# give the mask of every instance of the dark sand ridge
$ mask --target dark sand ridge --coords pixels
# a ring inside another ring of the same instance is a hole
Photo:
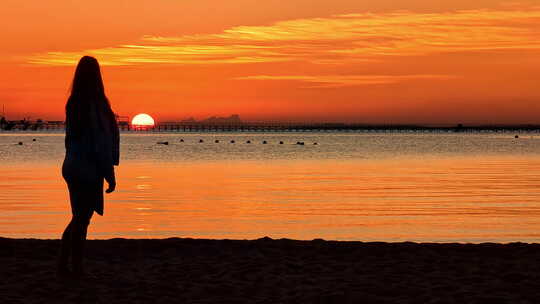
[[[62,283],[55,278],[55,260],[59,244],[58,240],[12,239],[0,238],[0,303],[7,303],[540,303],[540,244],[432,244],[339,242],[318,240],[306,241],[260,239],[251,241],[187,239],[139,240],[118,239],[88,241],[87,270],[95,277],[82,283]]]

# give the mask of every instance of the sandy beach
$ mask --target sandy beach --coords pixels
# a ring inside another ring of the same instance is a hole
[[[58,280],[55,276],[55,259],[59,244],[59,240],[14,239],[0,238],[0,297],[3,303],[413,303],[540,303],[540,244],[515,243],[511,244],[437,244],[341,242],[318,240],[308,241],[260,239],[247,241],[243,240],[165,239],[159,240],[127,239],[93,240],[88,242],[87,257],[87,270],[93,277],[81,282]]]

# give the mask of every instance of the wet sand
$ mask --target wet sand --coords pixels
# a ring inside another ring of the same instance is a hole
[[[140,240],[120,239],[88,241],[87,270],[93,277],[81,282],[57,280],[55,276],[55,260],[59,244],[58,240],[12,239],[0,238],[0,298],[2,303],[540,303],[540,244],[432,244],[339,242],[318,240],[306,241],[261,239],[252,241],[187,239]]]

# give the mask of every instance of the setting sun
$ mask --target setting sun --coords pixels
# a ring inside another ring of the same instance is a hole
[[[132,125],[137,126],[154,126],[155,123],[153,118],[149,115],[144,113],[143,113],[136,115],[132,120]]]

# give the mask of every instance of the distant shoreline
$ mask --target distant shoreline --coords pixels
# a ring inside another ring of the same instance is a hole
[[[436,133],[487,132],[540,132],[540,124],[529,123],[515,124],[498,124],[494,123],[474,124],[457,123],[453,124],[445,123],[359,123],[327,122],[277,122],[265,121],[257,122],[241,121],[237,114],[227,118],[212,117],[202,121],[191,120],[181,121],[166,121],[158,122],[154,125],[134,125],[125,117],[118,116],[118,128],[123,131],[146,132],[248,132],[346,132],[354,131],[367,132],[432,132]],[[25,119],[9,121],[3,117],[0,121],[0,131],[57,131],[65,129],[65,121],[46,121],[39,119],[35,121]]]
[[[156,127],[145,130],[138,130],[120,129],[121,133],[132,134],[189,133],[268,133],[362,133],[423,133],[446,134],[475,133],[540,133],[540,126],[493,127],[485,126],[456,128],[450,127],[401,127],[397,126],[379,127],[336,128],[298,127],[289,128],[281,127],[232,127],[199,126],[195,127],[183,127],[179,128],[173,127]],[[66,131],[62,128],[56,129],[38,129],[34,130],[28,129],[24,130],[20,129],[4,130],[0,129],[0,134],[18,134],[25,133],[29,134],[52,133],[62,134]]]

